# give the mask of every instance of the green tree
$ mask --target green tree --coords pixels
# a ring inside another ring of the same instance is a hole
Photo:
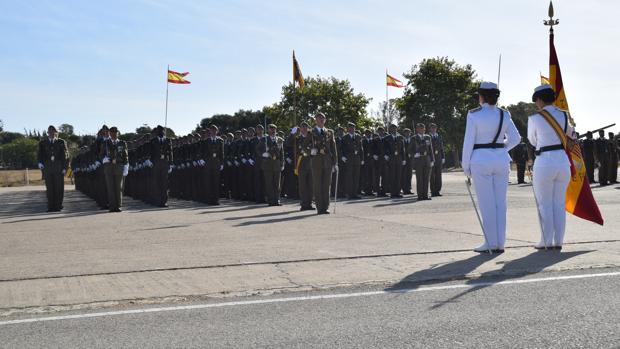
[[[30,138],[19,138],[10,143],[0,146],[0,151],[4,165],[15,168],[20,169],[27,167],[34,168],[37,162],[38,141]]]
[[[371,99],[360,93],[356,93],[348,80],[341,80],[334,78],[308,77],[305,81],[305,87],[302,89],[294,87],[293,82],[282,87],[282,96],[280,101],[263,109],[268,119],[270,119],[281,128],[288,129],[301,122],[310,118],[318,111],[325,113],[328,119],[328,126],[333,128],[339,125],[345,125],[349,122],[355,123],[358,127],[369,126],[374,123],[367,113],[366,108]]]
[[[67,138],[70,136],[74,135],[74,128],[72,125],[64,123],[65,124],[61,124],[58,128],[59,133],[61,138]]]
[[[462,66],[447,57],[427,58],[403,75],[408,81],[403,97],[397,101],[397,105],[401,112],[401,124],[410,125],[421,122],[427,125],[431,122],[435,122],[443,133],[444,141],[448,149],[455,150],[460,149],[462,145],[467,112],[479,105],[476,94],[479,83],[476,79],[476,74],[471,65]],[[457,160],[459,156],[457,152],[454,156]]]
[[[522,136],[527,136],[527,129],[528,117],[533,114],[537,113],[537,108],[534,103],[522,102],[518,102],[520,103],[508,105],[505,109],[509,111],[514,122],[517,128]]]
[[[203,118],[197,126],[194,132],[198,132],[201,130],[209,127],[209,125],[214,124],[219,128],[220,134],[231,132],[243,128],[254,127],[259,124],[263,125],[266,123],[272,123],[269,118],[265,119],[266,117],[264,112],[260,110],[252,111],[254,110],[245,110],[241,109],[233,115],[227,114],[217,114],[207,118]]]
[[[18,139],[24,138],[26,137],[22,134],[17,132],[0,132],[0,145],[10,143]]]

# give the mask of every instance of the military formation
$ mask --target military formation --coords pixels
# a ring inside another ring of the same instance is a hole
[[[337,197],[353,200],[366,196],[401,198],[405,195],[414,195],[412,184],[414,171],[418,200],[430,200],[430,196],[441,196],[441,175],[445,157],[443,142],[436,125],[430,124],[428,134],[424,124],[417,124],[414,132],[407,128],[401,130],[395,125],[389,125],[387,134],[382,126],[359,133],[353,123],[333,129],[326,128],[327,118],[323,113],[316,113],[312,127],[307,121],[285,132],[279,131],[276,125],[258,126],[220,135],[218,126],[212,125],[199,132],[173,139],[167,138],[165,128],[159,125],[150,134],[129,143],[118,139],[120,133],[116,127],[109,128],[104,125],[98,133],[96,140],[72,159],[71,165],[77,189],[96,201],[101,208],[114,212],[121,211],[123,195],[160,207],[167,207],[169,197],[215,205],[223,198],[279,206],[282,197],[300,201],[300,210],[316,210],[317,214],[329,214],[330,199]]]

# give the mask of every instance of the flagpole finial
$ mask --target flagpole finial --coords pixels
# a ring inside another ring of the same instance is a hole
[[[553,5],[551,0],[550,2],[548,12],[549,20],[544,20],[543,22],[545,26],[549,26],[550,28],[550,32],[553,33],[553,26],[558,25],[559,25],[559,20],[553,18],[554,14],[554,10]]]

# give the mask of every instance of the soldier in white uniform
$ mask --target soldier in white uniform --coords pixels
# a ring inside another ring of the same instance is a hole
[[[503,253],[506,236],[506,214],[507,208],[506,197],[507,193],[510,159],[508,151],[519,144],[521,137],[511,118],[510,113],[496,106],[500,93],[496,84],[491,82],[482,82],[478,91],[480,107],[472,110],[468,113],[464,139],[462,165],[466,175],[473,178],[475,189],[482,218],[485,236],[485,243],[473,250],[477,252],[486,252],[490,250],[495,253]]]
[[[528,122],[528,139],[536,151],[536,159],[534,165],[533,187],[538,204],[539,216],[541,220],[542,232],[541,240],[534,248],[539,249],[557,249],[561,250],[564,236],[566,219],[565,204],[566,190],[571,177],[570,162],[560,138],[554,129],[543,116],[542,113],[548,113],[556,122],[569,139],[573,137],[573,130],[568,121],[568,113],[554,106],[555,94],[550,84],[545,84],[536,88],[532,98],[540,112],[529,117]]]

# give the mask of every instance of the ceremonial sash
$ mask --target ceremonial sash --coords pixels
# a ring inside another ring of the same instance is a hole
[[[560,139],[563,146],[566,154],[569,160],[571,171],[571,176],[575,176],[576,171],[571,155],[572,148],[575,144],[568,138],[565,132],[564,128],[562,128],[554,117],[546,110],[541,110],[539,112],[556,133]]]

